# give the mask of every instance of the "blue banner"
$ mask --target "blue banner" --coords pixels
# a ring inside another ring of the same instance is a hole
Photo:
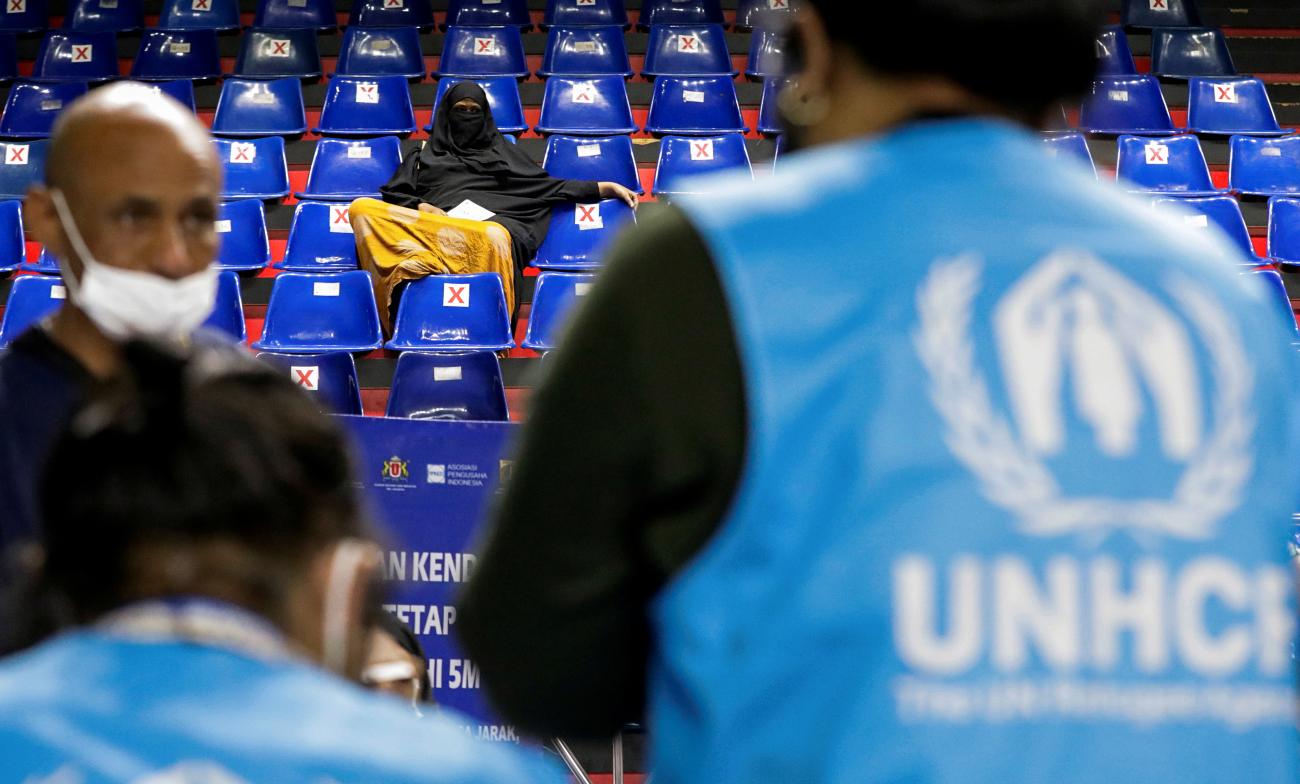
[[[511,462],[505,458],[506,447],[517,426],[506,423],[424,421],[361,417],[340,417],[354,436],[359,475],[372,509],[387,532],[385,574],[389,587],[388,608],[415,631],[426,651],[434,696],[439,704],[461,711],[476,720],[475,734],[489,740],[519,740],[512,729],[499,720],[490,709],[481,690],[478,669],[460,650],[455,639],[456,620],[455,597],[474,571],[477,559],[471,548],[477,541],[490,501],[510,471]]]

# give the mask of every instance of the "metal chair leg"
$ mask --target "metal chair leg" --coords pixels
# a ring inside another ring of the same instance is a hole
[[[624,784],[624,754],[623,733],[621,732],[614,736],[612,744],[612,784]]]
[[[591,780],[568,745],[560,738],[557,737],[552,739],[553,744],[557,752],[571,774],[578,780],[579,784],[592,784]]]

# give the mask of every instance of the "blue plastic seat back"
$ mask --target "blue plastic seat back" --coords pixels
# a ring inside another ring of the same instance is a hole
[[[627,136],[589,137],[554,135],[549,137],[542,166],[550,175],[561,179],[616,182],[639,193],[643,193],[631,138]]]
[[[301,29],[328,30],[337,26],[337,18],[333,0],[259,0],[253,23],[253,28],[278,29]]]
[[[1228,49],[1226,40],[1221,31],[1215,28],[1177,28],[1154,30],[1152,34],[1151,53],[1151,72],[1162,76],[1179,77],[1234,76],[1237,72]]]
[[[432,353],[406,352],[399,357],[392,384],[386,412],[387,417],[429,420],[508,421],[509,415],[500,365],[494,352],[477,352]]]
[[[1288,197],[1273,197],[1269,204],[1268,243],[1268,256],[1273,259],[1290,264],[1300,264],[1300,198]]]
[[[360,386],[355,360],[351,354],[346,352],[335,352],[316,354],[294,354],[263,351],[256,355],[258,359],[278,369],[316,401],[321,410],[329,413],[358,416],[363,414]]]
[[[622,28],[615,26],[593,27],[565,27],[555,26],[549,30],[546,49],[538,75],[544,77],[555,75],[578,76],[617,75],[626,78],[633,75]]]
[[[401,298],[394,327],[393,339],[387,343],[387,348],[397,350],[472,350],[495,351],[509,349],[514,345],[510,330],[510,319],[500,276],[494,273],[467,275],[433,275],[410,283]]]
[[[1127,37],[1122,27],[1116,26],[1107,26],[1099,32],[1095,43],[1098,65],[1097,72],[1098,76],[1123,76],[1136,75],[1137,71]]]
[[[723,133],[744,133],[748,130],[740,110],[734,83],[730,77],[661,77],[656,80],[646,130],[654,134],[701,135],[713,135]]]
[[[224,79],[212,126],[212,133],[221,136],[295,135],[305,133],[307,125],[301,82],[292,76],[275,80],[259,80],[232,78]]]
[[[162,29],[209,29],[223,31],[240,29],[241,23],[240,12],[238,0],[164,0],[160,16],[158,27]]]
[[[703,192],[706,188],[692,178],[724,171],[741,169],[753,173],[744,138],[739,134],[727,134],[719,136],[702,138],[697,137],[669,136],[661,140],[660,155],[653,192],[666,195]]]
[[[0,272],[12,272],[24,262],[26,257],[26,247],[22,217],[22,202],[18,200],[0,201]]]
[[[275,279],[267,311],[262,339],[253,345],[255,349],[288,353],[317,353],[333,351],[363,352],[379,348],[382,344],[382,334],[369,273],[357,270],[335,274],[283,273]]]
[[[452,26],[447,32],[437,75],[471,77],[509,76],[521,79],[530,75],[524,52],[522,37],[518,27],[470,27]]]
[[[575,309],[587,295],[595,279],[595,275],[555,272],[544,272],[538,278],[523,347],[539,351],[548,351],[559,347],[563,330],[572,316]]]
[[[349,26],[357,26],[365,28],[390,27],[405,27],[428,28],[434,25],[434,14],[429,0],[354,0],[351,10]]]
[[[1097,171],[1086,139],[1083,134],[1076,132],[1067,132],[1065,133],[1053,133],[1044,135],[1043,140],[1046,147],[1053,156],[1073,156],[1085,163],[1095,176]]]
[[[1095,80],[1082,105],[1080,124],[1085,130],[1103,133],[1171,134],[1176,132],[1158,81],[1153,76],[1143,75],[1132,77],[1101,77]]]
[[[69,30],[88,32],[108,31],[117,32],[140,30],[144,24],[144,10],[141,0],[71,0],[65,12],[63,27]]]
[[[1245,194],[1266,196],[1286,194],[1300,194],[1300,137],[1266,138],[1246,136],[1233,136],[1230,140],[1229,185],[1231,189]]]
[[[625,82],[621,77],[611,76],[587,78],[554,76],[547,80],[538,131],[542,133],[560,133],[578,135],[614,135],[635,133],[638,129],[633,117]]]
[[[213,139],[218,155],[223,165],[225,174],[222,195],[223,199],[240,199],[251,198],[267,200],[280,198],[290,193],[283,137],[277,136],[245,139]]]
[[[79,82],[58,82],[50,83],[19,80],[10,87],[0,119],[0,136],[16,139],[47,138],[50,134],[55,120],[67,105],[87,92],[87,84]]]
[[[1193,211],[1193,215],[1183,215],[1183,223],[1188,231],[1206,230],[1211,227],[1218,227],[1242,253],[1242,263],[1258,263],[1258,258],[1239,204],[1234,198],[1225,195],[1193,198],[1158,198],[1152,202],[1158,207],[1176,206]]]
[[[43,179],[43,173],[48,143],[47,139],[16,142],[0,142],[0,192],[0,199],[23,199],[30,185]]]
[[[597,268],[601,263],[603,253],[617,233],[627,225],[635,223],[635,213],[627,204],[618,200],[605,200],[595,204],[566,204],[554,207],[548,233],[532,265],[544,269],[577,270]]]
[[[1283,135],[1290,132],[1281,128],[1262,80],[1248,77],[1233,79],[1210,79],[1194,78],[1189,81],[1189,103],[1188,124],[1189,130],[1209,134]]]
[[[1196,26],[1202,24],[1196,0],[1124,0],[1121,15],[1122,25],[1126,27],[1143,28],[1153,28],[1177,26]]]
[[[543,20],[543,27],[562,26],[570,27],[583,26],[615,26],[627,28],[629,21],[623,0],[548,0]]]
[[[215,265],[222,270],[250,271],[263,268],[270,262],[271,254],[263,203],[255,198],[221,203],[215,227],[221,242]]]
[[[444,30],[454,26],[482,27],[501,26],[512,26],[522,29],[532,28],[532,24],[527,0],[449,0]]]
[[[49,17],[48,0],[4,0],[4,9],[0,16],[0,30],[16,33],[33,33],[46,30],[49,26]]]
[[[252,29],[244,32],[234,71],[236,76],[267,79],[284,77],[313,78],[323,75],[315,29]]]
[[[9,32],[0,32],[0,83],[11,81],[19,77],[16,34]]]
[[[775,136],[784,133],[784,129],[780,116],[778,103],[780,92],[790,80],[779,77],[770,77],[764,80],[764,87],[761,100],[758,127],[759,133],[769,136]]]
[[[14,279],[0,325],[0,347],[6,346],[29,328],[58,309],[67,300],[67,292],[61,278],[54,276],[25,276]]]
[[[719,0],[644,0],[642,4],[638,24],[639,29],[646,30],[650,29],[655,25],[668,25],[725,24],[725,17]]]
[[[784,54],[785,31],[776,30],[755,30],[752,35],[747,67],[745,71],[746,76],[753,80],[760,80],[770,77],[785,75]]]
[[[735,29],[739,32],[762,29],[769,30],[784,28],[788,23],[795,4],[792,0],[740,0],[736,14]]]
[[[735,75],[724,29],[719,24],[700,24],[696,25],[655,25],[651,30],[642,75],[647,77],[664,75],[683,76]]]
[[[475,80],[484,90],[498,130],[505,134],[518,134],[526,131],[528,127],[525,117],[518,82],[512,77],[497,77]],[[466,79],[454,77],[443,77],[438,82],[433,108],[432,117],[436,117],[437,111],[443,97],[448,90]],[[424,127],[426,131],[432,131],[432,121]]]
[[[169,96],[186,107],[192,112],[196,111],[195,89],[193,81],[188,79],[175,79],[148,83],[148,86],[156,92]]]
[[[337,66],[337,73],[341,75],[366,76],[399,76],[412,79],[423,77],[425,65],[421,49],[419,29],[415,27],[394,27],[366,28],[353,26],[348,28],[344,34]]]
[[[1242,274],[1249,275],[1264,287],[1270,305],[1275,308],[1282,320],[1290,326],[1291,337],[1296,337],[1300,332],[1300,327],[1297,323],[1296,315],[1294,310],[1282,276],[1277,270],[1264,266],[1243,270]]]
[[[378,197],[380,187],[389,181],[401,162],[400,142],[396,137],[386,136],[372,139],[358,140],[322,139],[317,144],[305,192],[298,193],[298,198],[331,201],[350,201],[365,196]]]
[[[340,136],[371,136],[387,134],[410,134],[417,129],[407,81],[403,76],[378,76],[364,77],[339,75],[330,80],[316,133]]]
[[[1221,192],[1212,182],[1204,154],[1197,138],[1193,135],[1154,138],[1126,135],[1118,138],[1117,175],[1121,184],[1136,190],[1169,195],[1197,196],[1214,195]]]
[[[208,29],[174,30],[149,29],[143,32],[139,52],[132,65],[131,74],[132,78],[145,80],[214,79],[221,75],[222,71],[216,30]]]
[[[115,79],[120,75],[118,63],[116,37],[113,32],[80,32],[61,30],[47,32],[40,45],[33,68],[33,79],[51,81],[74,81],[91,82]]]
[[[349,205],[345,203],[304,201],[297,204],[286,247],[284,262],[277,266],[285,270],[305,272],[338,272],[358,269],[355,239],[349,219]]]
[[[62,271],[59,259],[46,248],[42,247],[35,262],[23,261],[19,266],[20,271],[36,273],[44,275],[60,275]]]
[[[217,291],[213,311],[205,321],[204,326],[221,332],[241,343],[245,341],[247,336],[246,323],[244,317],[239,275],[234,271],[226,270],[218,273]]]

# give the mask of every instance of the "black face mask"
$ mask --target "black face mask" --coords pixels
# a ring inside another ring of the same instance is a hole
[[[452,140],[459,147],[466,149],[475,149],[485,145],[485,141],[482,137],[485,124],[485,114],[480,110],[474,111],[453,107],[449,118]]]

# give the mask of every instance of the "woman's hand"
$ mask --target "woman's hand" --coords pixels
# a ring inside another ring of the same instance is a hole
[[[418,210],[422,213],[426,213],[441,216],[446,216],[447,214],[445,211],[431,204],[422,202],[418,206]]]
[[[618,199],[624,202],[630,207],[635,210],[637,208],[639,200],[637,194],[633,191],[617,183],[611,182],[599,182],[599,191],[601,199]]]

